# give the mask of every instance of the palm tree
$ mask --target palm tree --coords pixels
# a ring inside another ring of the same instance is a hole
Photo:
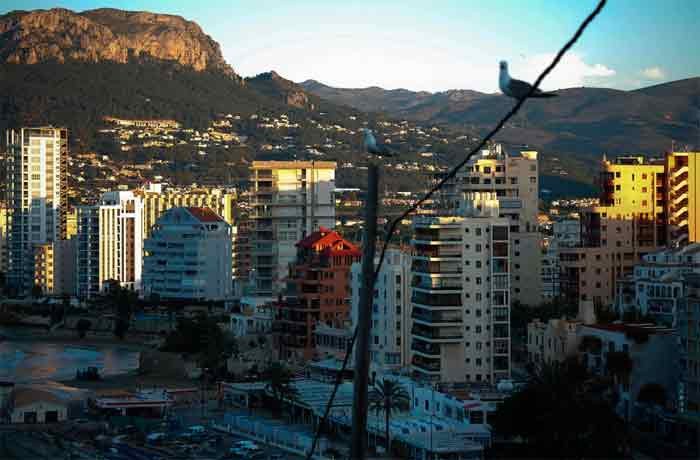
[[[287,367],[280,363],[273,363],[265,370],[266,382],[267,380],[266,389],[271,395],[276,404],[278,410],[281,410],[284,400],[291,401],[296,399],[299,391],[293,386],[291,382],[293,374]]]
[[[386,446],[387,454],[391,455],[390,419],[392,412],[399,411],[408,407],[410,403],[410,398],[405,388],[399,383],[395,381],[387,379],[383,379],[375,383],[374,388],[370,394],[370,400],[369,409],[375,411],[378,416],[380,412],[384,412],[385,418],[385,432],[387,441]]]

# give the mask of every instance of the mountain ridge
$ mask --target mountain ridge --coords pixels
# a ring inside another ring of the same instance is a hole
[[[551,154],[562,154],[594,159],[605,153],[620,154],[640,151],[653,155],[665,151],[673,140],[680,144],[692,144],[697,142],[697,111],[700,106],[700,76],[628,91],[605,88],[580,87],[557,90],[558,97],[545,100],[531,100],[524,105],[517,117],[497,135],[497,139],[505,142],[526,144]],[[471,126],[482,131],[488,130],[512,107],[513,101],[500,94],[488,94],[470,90],[450,90],[436,93],[387,90],[373,88],[334,88],[319,82],[306,80],[300,86],[324,99],[359,109],[385,112],[390,116],[420,122]]]

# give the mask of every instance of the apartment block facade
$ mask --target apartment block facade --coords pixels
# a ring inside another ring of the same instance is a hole
[[[335,225],[335,205],[332,193],[335,187],[336,162],[308,161],[254,161],[251,168],[252,198],[251,196],[253,226],[252,241],[252,274],[255,294],[259,296],[273,296],[284,292],[289,263],[294,263],[297,254],[295,243],[322,227],[332,229]]]
[[[410,365],[411,325],[411,264],[412,258],[409,252],[396,249],[387,249],[385,259],[375,284],[372,306],[370,350],[371,366],[380,371],[387,371],[406,368]],[[359,320],[359,305],[362,282],[362,263],[353,264],[351,272],[352,308],[352,331]]]
[[[680,337],[680,357],[681,383],[679,391],[679,412],[700,412],[700,327],[697,326],[700,322],[700,274],[689,274],[684,276],[684,288],[682,301],[679,305],[679,313],[678,330]]]
[[[592,301],[598,305],[612,305],[618,281],[630,275],[634,267],[645,254],[656,251],[666,244],[665,191],[666,183],[663,163],[647,163],[643,157],[621,157],[613,161],[603,160],[601,175],[602,186],[601,205],[581,212],[581,245],[559,248],[560,276],[561,293],[575,305],[580,301]]]
[[[140,197],[129,191],[103,193],[98,205],[78,207],[77,261],[76,265],[78,298],[88,299],[100,294],[106,287],[106,281],[117,281],[122,287],[132,290],[140,290],[143,259],[143,203]]]
[[[411,373],[418,380],[449,382],[495,382],[510,377],[510,344],[511,250],[510,219],[499,216],[498,200],[494,197],[472,200],[473,206],[465,212],[469,217],[458,216],[450,217],[416,216],[414,220],[412,283]]]
[[[457,177],[461,193],[458,215],[463,215],[465,206],[469,207],[470,193],[494,193],[499,201],[500,216],[509,219],[513,250],[511,254],[511,264],[512,300],[526,305],[535,306],[542,302],[541,269],[541,238],[538,227],[539,191],[538,152],[532,151],[523,151],[515,155],[508,155],[499,144],[490,149],[484,150],[466,165],[465,169]]]
[[[218,214],[209,208],[191,207],[176,207],[168,210],[159,218],[144,246],[143,277],[143,292],[145,297],[154,296],[167,300],[215,301],[223,301],[229,299],[232,293],[231,227]]]
[[[66,186],[66,178],[68,155],[68,131],[63,128],[56,128],[50,127],[24,128],[7,131],[5,137],[7,171],[8,211],[6,221],[6,235],[8,282],[19,293],[28,294],[34,286],[35,276],[35,247],[52,243],[65,238]]]
[[[205,207],[211,209],[220,216],[230,225],[234,225],[234,213],[238,195],[234,192],[216,188],[196,188],[188,189],[168,188],[160,184],[149,184],[148,186],[134,191],[135,196],[139,196],[143,203],[143,233],[145,237],[149,237],[153,227],[159,218],[168,210],[175,207]]]
[[[666,249],[643,256],[641,261],[635,266],[632,274],[627,278],[618,282],[615,303],[616,310],[621,314],[628,313],[634,313],[645,316],[652,316],[660,324],[664,324],[670,327],[677,327],[679,307],[684,298],[684,278],[686,274],[695,273],[700,273],[700,243],[694,243],[683,247]]]

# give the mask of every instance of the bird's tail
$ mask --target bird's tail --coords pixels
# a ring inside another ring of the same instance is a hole
[[[533,94],[529,97],[534,98],[548,98],[555,97],[559,96],[555,93],[549,92],[539,92],[534,94]]]

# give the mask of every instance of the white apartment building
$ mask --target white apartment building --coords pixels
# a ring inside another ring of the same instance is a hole
[[[539,200],[538,153],[534,151],[523,151],[516,155],[508,155],[499,144],[492,149],[484,150],[473,158],[458,175],[457,181],[461,191],[458,214],[464,215],[465,209],[469,209],[469,195],[474,192],[483,193],[495,193],[499,202],[500,216],[508,218],[510,222],[511,247],[512,299],[526,305],[535,306],[542,302],[541,274],[541,259],[540,236],[537,217]]]
[[[103,291],[106,286],[105,281],[117,281],[122,287],[133,290],[140,290],[141,284],[144,233],[143,226],[143,200],[128,190],[103,193],[99,203],[93,206],[78,207],[78,242],[76,268],[77,278],[77,296],[84,299],[91,298]]]
[[[335,225],[335,204],[332,193],[335,188],[335,175],[336,163],[325,161],[254,161],[251,167],[253,232],[252,237],[252,281],[254,285],[254,293],[259,296],[273,296],[284,292],[289,263],[295,262],[297,252],[295,243],[323,226],[332,230]]]
[[[499,216],[499,202],[493,194],[472,194],[464,216],[443,217],[415,216],[413,223],[414,231],[412,277],[412,293],[411,368],[413,376],[420,380],[447,382],[496,382],[510,377],[510,252],[510,220]]]
[[[373,297],[370,348],[370,359],[373,372],[382,372],[394,369],[406,368],[410,365],[411,296],[411,257],[410,253],[395,249],[388,249],[385,255],[385,259],[374,287],[374,299]],[[353,331],[358,319],[361,282],[362,263],[353,263],[351,271],[351,287],[352,295],[351,314]]]
[[[227,300],[232,294],[231,227],[221,217],[209,208],[178,207],[169,209],[158,220],[144,246],[143,275],[143,296],[157,296],[162,299],[203,300]]]
[[[684,247],[664,250],[644,255],[641,263],[635,265],[632,275],[623,280],[619,281],[616,287],[615,306],[620,314],[627,312],[635,312],[640,315],[651,315],[659,322],[671,327],[677,327],[679,304],[684,300],[684,275],[691,273],[700,273],[700,243],[694,243]]]
[[[581,229],[580,220],[568,218],[555,221],[552,226],[553,232],[552,236],[549,240],[545,251],[542,255],[541,262],[541,276],[542,294],[543,300],[551,300],[560,297],[561,293],[560,278],[561,267],[559,261],[559,248],[566,248],[577,247],[581,245]]]
[[[66,175],[68,152],[68,132],[65,128],[43,127],[8,130],[5,137],[5,144],[7,151],[8,212],[6,222],[8,283],[20,293],[29,293],[34,285],[34,247],[65,239],[66,185]]]

